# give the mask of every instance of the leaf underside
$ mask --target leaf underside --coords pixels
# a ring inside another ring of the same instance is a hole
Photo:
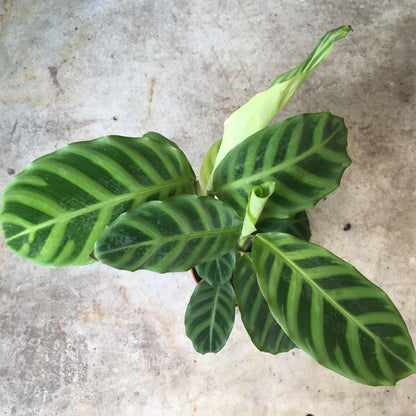
[[[342,119],[329,113],[311,113],[298,115],[270,126],[248,138],[229,152],[214,173],[214,189],[219,198],[230,204],[240,215],[244,215],[250,193],[254,186],[270,181],[275,181],[275,191],[268,201],[262,213],[263,217],[285,218],[312,207],[322,198],[338,187],[344,170],[351,162],[346,152],[347,140],[347,130]]]
[[[271,233],[255,235],[253,246],[253,257],[261,291],[266,300],[273,315],[293,342],[321,364],[355,381],[370,385],[392,385],[416,371],[416,354],[405,324],[398,311],[385,293],[359,273],[355,268],[321,247],[282,233]]]
[[[83,265],[94,261],[90,256],[93,250],[94,243],[104,228],[120,214],[132,207],[147,200],[164,199],[177,194],[192,193],[195,176],[185,156],[176,145],[156,133],[147,133],[152,137],[132,138],[117,136],[105,136],[95,140],[73,143],[34,161],[12,181],[3,193],[0,219],[7,247],[19,255],[41,265],[54,266]]]
[[[296,346],[287,336],[276,321],[270,311],[266,301],[260,291],[257,281],[256,271],[250,254],[245,254],[238,259],[234,278],[236,299],[241,315],[243,323],[254,345],[261,351],[276,354],[288,351]]]
[[[231,332],[234,323],[235,313],[235,298],[234,291],[230,283],[218,286],[212,286],[207,282],[202,280],[196,287],[188,305],[185,316],[185,324],[186,334],[193,343],[194,349],[201,354],[210,353],[215,353],[221,350],[227,341]]]
[[[141,205],[121,215],[109,226],[105,229],[96,244],[95,253],[100,261],[115,268],[133,271],[140,269],[152,270],[160,273],[180,271],[187,271],[198,264],[210,261],[226,253],[236,244],[241,228],[242,220],[231,208],[221,201],[208,196],[182,195],[163,201],[152,201]]]

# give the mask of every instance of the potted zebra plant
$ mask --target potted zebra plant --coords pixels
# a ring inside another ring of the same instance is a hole
[[[225,121],[223,137],[210,148],[202,164],[198,182],[189,162],[178,146],[158,133],[150,132],[138,138],[110,136],[70,144],[33,162],[13,179],[2,194],[0,220],[7,247],[19,255],[40,265],[53,267],[80,266],[99,261],[114,268],[132,271],[145,269],[161,273],[186,271],[195,268],[202,280],[196,286],[187,308],[185,319],[186,333],[199,353],[218,352],[224,346],[232,329],[237,305],[247,332],[258,349],[275,355],[299,347],[324,366],[360,383],[371,385],[392,385],[416,371],[416,354],[405,323],[388,296],[353,267],[324,248],[308,241],[311,235],[306,211],[338,187],[343,173],[351,161],[347,154],[347,131],[343,119],[327,112],[298,115],[269,125],[298,88],[330,52],[335,41],[344,38],[352,28],[345,26],[327,32],[302,64],[275,79],[269,88],[253,97]]]

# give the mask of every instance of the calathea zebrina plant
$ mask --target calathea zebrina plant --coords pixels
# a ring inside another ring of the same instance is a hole
[[[2,195],[0,219],[7,247],[19,255],[38,264],[52,267],[84,265],[99,261],[116,268],[131,271],[145,269],[161,273],[195,269],[202,279],[190,299],[185,318],[186,333],[199,353],[217,352],[225,345],[233,326],[236,304],[252,341],[259,350],[275,354],[299,347],[321,364],[357,382],[372,385],[390,385],[416,371],[416,354],[405,323],[388,296],[352,266],[318,245],[310,243],[310,231],[306,210],[311,208],[322,198],[337,188],[343,173],[350,163],[346,150],[347,129],[342,118],[328,113],[301,114],[268,126],[298,88],[330,52],[334,42],[346,36],[352,28],[346,26],[327,32],[303,63],[277,78],[268,89],[256,95],[225,121],[223,137],[212,146],[203,161],[198,182],[187,159],[177,145],[157,133],[151,132],[137,138],[111,136],[70,144],[33,162],[11,182]]]

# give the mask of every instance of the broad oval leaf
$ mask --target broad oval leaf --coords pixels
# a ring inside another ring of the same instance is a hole
[[[257,94],[235,112],[225,121],[223,138],[217,153],[215,164],[212,170],[215,170],[226,155],[230,150],[251,135],[267,126],[276,116],[302,84],[314,70],[322,60],[328,56],[335,42],[345,37],[348,32],[353,29],[349,26],[343,26],[329,31],[323,36],[304,62],[291,70],[276,78],[268,89]],[[211,190],[212,182],[212,176],[208,182],[208,190]]]
[[[226,253],[206,263],[200,264],[195,267],[198,274],[202,278],[210,284],[214,286],[220,285],[230,282],[235,267],[236,261],[235,250],[234,248]]]
[[[26,169],[16,176],[3,193],[0,219],[7,247],[17,254],[38,264],[49,266],[63,266],[88,264],[94,261],[90,256],[95,242],[104,228],[120,214],[139,203],[149,200],[162,200],[174,195],[192,193],[195,176],[189,163],[180,149],[167,139],[156,133],[150,133],[141,138],[133,138],[117,136],[105,136],[95,140],[72,143],[31,163]]]
[[[255,235],[253,246],[253,257],[260,287],[272,314],[295,344],[309,354],[322,365],[360,383],[371,385],[393,385],[399,380],[415,372],[416,368],[416,354],[405,323],[388,296],[379,288],[369,281],[352,266],[318,245],[313,244],[282,233],[271,233]]]
[[[215,171],[214,176],[214,190],[219,197],[230,204],[240,215],[244,214],[252,187],[268,181],[275,181],[275,192],[269,199],[263,211],[264,217],[290,217],[299,212],[312,207],[322,198],[337,188],[345,169],[351,162],[346,152],[347,140],[347,130],[342,119],[329,113],[315,113],[298,115],[268,127],[250,137],[230,151]]]
[[[233,209],[223,202],[208,196],[182,195],[162,201],[152,201],[141,205],[121,215],[110,225],[106,228],[96,243],[96,255],[100,261],[115,268],[133,271],[140,269],[152,270],[160,273],[180,271],[187,271],[198,264],[210,261],[226,253],[236,244],[241,228],[242,220]]]
[[[212,286],[207,282],[202,280],[196,287],[187,307],[185,317],[185,324],[186,334],[193,344],[195,350],[201,354],[210,353],[215,353],[221,350],[227,341],[234,325],[235,311],[235,298],[234,291],[230,283],[219,286]]]
[[[289,234],[307,241],[309,241],[311,237],[311,233],[310,226],[308,218],[306,211],[298,212],[295,216],[288,218],[270,218],[260,219],[256,226],[259,233],[278,232],[283,232]]]
[[[254,345],[261,351],[276,354],[289,351],[291,349],[296,347],[276,321],[270,311],[266,301],[260,291],[257,281],[256,271],[250,254],[246,253],[238,259],[234,276],[236,300],[240,311],[243,323]]]

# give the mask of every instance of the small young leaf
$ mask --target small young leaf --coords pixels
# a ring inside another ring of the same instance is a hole
[[[371,385],[392,385],[416,371],[416,354],[405,323],[388,296],[379,288],[370,282],[352,266],[319,246],[283,233],[256,234],[253,244],[253,258],[260,288],[274,317],[293,342],[324,366],[360,383]]]
[[[145,203],[121,215],[108,227],[104,231],[97,242],[95,254],[100,261],[115,268],[133,271],[140,269],[146,269],[161,273],[179,271],[186,271],[198,264],[210,261],[226,253],[236,244],[241,229],[242,219],[228,205],[214,198],[191,195],[185,195],[168,199],[164,201],[153,201]]]
[[[276,354],[288,351],[296,346],[287,336],[276,321],[270,312],[268,305],[260,291],[257,281],[257,277],[253,262],[251,258],[251,254],[247,253],[238,259],[235,272],[234,278],[236,298],[243,323],[254,345],[261,351],[268,352],[272,354]]]
[[[235,313],[235,298],[234,291],[230,283],[219,286],[212,286],[207,282],[202,280],[196,287],[188,305],[185,316],[185,324],[186,334],[193,343],[194,349],[201,354],[210,353],[215,353],[221,350],[227,341],[231,332],[234,323]]]
[[[267,201],[274,191],[275,185],[276,184],[272,181],[253,186],[253,187],[250,193],[247,206],[242,228],[241,237],[239,244],[243,245],[244,238],[256,231],[256,224],[262,213]]]
[[[213,286],[221,285],[227,283],[231,280],[232,274],[235,266],[236,260],[235,253],[235,249],[233,248],[225,254],[205,263],[197,265],[195,268],[200,277],[206,281]]]

